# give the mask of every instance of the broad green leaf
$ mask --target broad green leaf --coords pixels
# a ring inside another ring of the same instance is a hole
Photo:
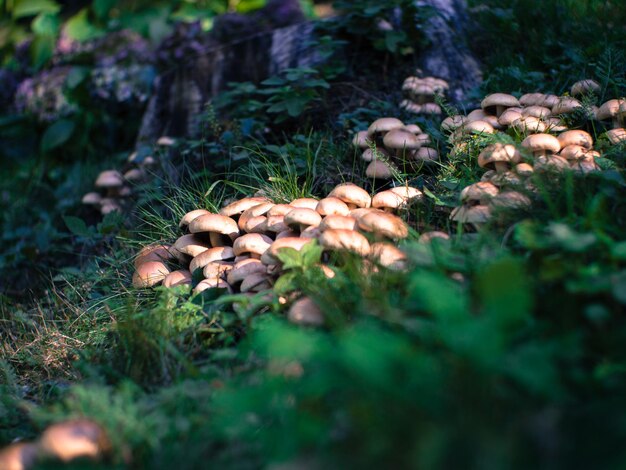
[[[49,40],[53,41],[52,37],[56,36],[59,30],[60,26],[60,21],[59,17],[55,14],[47,13],[40,13],[33,21],[31,24],[31,27],[34,33],[40,36],[48,36]]]
[[[68,141],[75,129],[75,122],[67,119],[61,119],[50,126],[44,133],[41,143],[41,148],[42,152],[46,152],[58,147]]]
[[[235,8],[238,13],[247,13],[261,8],[265,6],[267,0],[242,0],[237,3]]]
[[[91,237],[92,233],[87,226],[85,222],[81,219],[77,217],[73,216],[63,216],[63,219],[68,229],[75,235],[83,237]]]
[[[89,22],[88,11],[86,8],[81,10],[68,20],[65,25],[65,31],[69,38],[79,41],[85,41],[96,38],[104,34],[104,31]]]
[[[45,64],[50,60],[53,54],[54,50],[54,43],[49,37],[45,36],[36,36],[33,40],[30,49],[31,58],[34,66],[37,70]]]
[[[46,13],[54,14],[60,11],[60,7],[54,0],[17,0],[13,9],[13,17],[18,18]]]

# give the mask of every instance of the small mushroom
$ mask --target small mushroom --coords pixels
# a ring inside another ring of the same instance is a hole
[[[67,463],[78,458],[85,458],[93,460],[100,460],[110,449],[110,442],[105,432],[99,425],[92,421],[85,419],[76,419],[51,425],[45,430],[39,440],[39,451],[42,455],[57,459]]]
[[[582,130],[570,130],[560,134],[557,138],[562,148],[573,145],[581,146],[588,150],[592,148],[593,144],[593,139],[591,135],[587,132]]]
[[[306,326],[320,326],[324,324],[324,318],[323,314],[317,305],[308,297],[303,297],[292,304],[287,315],[288,320],[293,323]]]
[[[330,197],[337,197],[347,204],[350,209],[357,207],[368,208],[371,204],[371,197],[365,190],[352,183],[344,183],[335,187],[329,194]]]
[[[360,229],[368,232],[372,232],[376,235],[386,237],[392,239],[402,239],[408,237],[408,230],[402,219],[392,214],[383,212],[375,212],[373,211],[358,219],[358,225]]]
[[[270,247],[273,242],[273,240],[265,235],[253,233],[243,235],[236,239],[233,245],[233,251],[236,256],[244,255],[248,255],[254,258],[260,258],[265,251]]]
[[[132,280],[133,287],[138,288],[145,288],[157,285],[163,281],[170,272],[169,268],[164,263],[157,261],[148,261],[141,264],[137,267]]]
[[[516,164],[520,162],[521,156],[516,147],[510,144],[505,144],[497,143],[488,146],[482,150],[478,157],[478,163],[481,168],[491,169],[495,169],[498,174],[506,171]]]
[[[38,456],[38,452],[37,445],[32,443],[19,442],[10,445],[0,450],[0,468],[4,470],[29,470],[35,466]]]
[[[356,231],[340,229],[326,229],[319,238],[319,242],[322,247],[328,250],[335,251],[346,251],[363,256],[367,256],[370,250],[370,246],[368,240],[363,235]]]
[[[488,114],[494,115],[498,118],[507,108],[514,107],[519,107],[520,105],[519,101],[514,96],[503,93],[495,93],[489,95],[482,100],[481,104],[481,108]]]
[[[547,134],[533,134],[524,139],[521,145],[531,151],[534,157],[550,155],[558,153],[561,147],[559,140],[554,136]]]
[[[195,218],[191,221],[188,227],[191,234],[208,234],[213,247],[229,245],[239,236],[240,232],[236,222],[232,218],[217,214],[205,214]]]
[[[163,286],[167,288],[175,287],[183,285],[191,285],[192,281],[192,275],[190,271],[186,270],[178,270],[170,273],[163,279]]]

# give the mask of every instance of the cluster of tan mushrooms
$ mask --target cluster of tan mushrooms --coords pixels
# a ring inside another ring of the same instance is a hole
[[[562,171],[567,169],[584,173],[599,170],[595,160],[601,154],[593,148],[594,143],[591,134],[582,129],[569,129],[564,120],[568,114],[585,110],[577,97],[598,91],[599,87],[593,80],[582,80],[573,85],[570,96],[561,96],[530,93],[517,98],[509,94],[497,93],[486,96],[481,103],[481,108],[472,111],[466,116],[458,115],[447,117],[441,124],[442,129],[450,134],[451,155],[467,151],[476,136],[503,133],[520,136],[522,151],[512,144],[498,142],[483,146],[478,156],[478,165],[486,170],[480,181],[465,188],[461,193],[461,206],[452,212],[451,219],[460,223],[479,224],[488,220],[494,207],[528,207],[531,203],[528,197],[513,188],[521,186],[530,191],[535,190],[528,178],[536,171]],[[609,100],[597,109],[591,109],[591,117],[601,121],[612,120],[614,126],[623,125],[626,114],[626,103],[622,100]],[[617,127],[607,133],[608,140],[616,143],[625,131]]]
[[[154,157],[149,155],[139,161],[137,152],[132,152],[128,159],[127,168],[123,173],[117,170],[106,170],[101,172],[97,178],[94,184],[96,190],[85,194],[82,199],[82,203],[97,208],[103,216],[111,212],[122,212],[127,205],[128,198],[132,195],[132,187],[146,181],[150,174],[150,169],[155,165],[156,161]],[[174,145],[174,140],[168,137],[160,137],[157,142],[157,146],[168,147]]]
[[[392,117],[384,117],[373,121],[367,130],[357,132],[353,137],[352,144],[362,150],[361,158],[369,164],[366,169],[366,176],[373,179],[386,180],[393,178],[400,167],[405,173],[414,166],[418,166],[438,159],[439,155],[436,149],[429,146],[432,142],[430,136],[422,131],[417,124],[405,124],[399,119]]]
[[[442,109],[435,101],[437,96],[443,97],[449,88],[448,83],[443,79],[432,77],[419,78],[415,76],[410,76],[403,82],[402,90],[406,97],[400,104],[400,107],[405,109],[411,113],[429,115],[438,115],[442,114]]]
[[[51,462],[56,461],[67,463],[80,459],[98,460],[105,456],[111,449],[111,444],[105,432],[98,424],[86,419],[76,419],[55,424],[48,427],[36,442],[19,442],[11,444],[0,451],[0,470],[28,470],[45,461]]]
[[[186,232],[172,245],[153,244],[142,248],[135,260],[134,287],[145,288],[161,284],[166,287],[192,284],[192,273],[201,270],[203,279],[194,286],[194,294],[209,288],[220,288],[251,295],[271,289],[282,268],[278,253],[282,248],[292,248],[298,251],[315,239],[325,251],[324,261],[328,260],[328,252],[342,251],[354,253],[367,259],[374,265],[396,270],[405,269],[406,255],[394,243],[408,236],[408,228],[401,218],[394,214],[420,199],[423,195],[417,188],[402,186],[378,192],[372,198],[367,191],[352,183],[337,185],[324,199],[302,198],[296,199],[287,204],[275,204],[263,197],[249,197],[232,202],[215,214],[203,209],[194,210],[184,215],[178,225]],[[292,321],[316,324],[321,322],[321,313],[302,313],[302,309],[313,304],[310,300],[302,299],[292,305],[289,316]],[[336,274],[327,264],[318,266],[329,279]],[[184,266],[183,269],[170,270],[173,265]]]

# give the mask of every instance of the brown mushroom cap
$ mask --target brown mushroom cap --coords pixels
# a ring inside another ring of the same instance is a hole
[[[334,197],[328,197],[320,200],[316,206],[316,210],[319,214],[323,216],[334,215],[349,215],[350,210],[345,202],[338,198]]]
[[[212,233],[224,235],[233,240],[238,237],[240,232],[236,222],[232,218],[217,214],[205,214],[193,219],[189,225],[189,230],[192,234],[203,233]]]
[[[193,273],[197,269],[203,268],[208,264],[215,261],[231,261],[236,257],[232,247],[214,247],[216,248],[211,248],[201,253],[193,258],[189,266],[189,270]]]
[[[171,260],[175,259],[171,252],[171,248],[169,245],[155,244],[149,244],[151,245],[144,246],[135,257],[134,266],[136,268],[141,264],[148,261],[158,261],[162,262]]]
[[[568,160],[576,160],[584,157],[588,149],[579,145],[569,145],[562,148],[559,154],[562,157]]]
[[[562,148],[572,145],[582,146],[586,149],[591,149],[593,145],[593,139],[591,135],[587,132],[582,130],[570,130],[560,134],[557,138]]]
[[[336,197],[340,199],[350,207],[350,205],[363,208],[371,207],[371,197],[365,190],[352,183],[344,183],[337,186],[330,192],[329,197]]]
[[[444,131],[450,132],[455,130],[463,126],[466,121],[466,117],[461,115],[452,115],[454,116],[449,116],[443,120],[440,127]]]
[[[414,133],[404,128],[398,128],[392,130],[385,134],[383,141],[384,146],[388,149],[399,150],[407,150],[420,149],[421,143]]]
[[[507,127],[511,125],[516,120],[523,116],[522,115],[521,108],[513,107],[506,110],[499,116],[498,121],[499,125],[503,127]]]
[[[374,179],[391,179],[393,176],[393,170],[390,164],[381,160],[374,160],[367,166],[366,171],[366,177]]]
[[[485,147],[478,157],[478,163],[481,168],[494,169],[498,172],[502,172],[506,170],[517,163],[521,160],[521,156],[516,147],[510,144],[505,144],[497,143]]]
[[[137,267],[132,280],[133,287],[138,288],[142,288],[151,287],[158,284],[164,280],[164,279],[170,272],[169,268],[164,263],[157,261],[148,261],[143,263],[142,263]]]
[[[270,202],[265,202],[251,207],[242,212],[237,222],[239,229],[249,232],[250,226],[247,224],[250,220],[260,216],[266,215],[274,205],[274,204]]]
[[[38,450],[37,445],[32,443],[18,442],[19,443],[14,443],[0,450],[0,468],[4,470],[27,470],[32,468],[36,463],[38,456]]]
[[[362,149],[367,149],[370,145],[373,142],[369,140],[368,136],[368,132],[366,130],[364,131],[359,131],[353,136],[352,143],[355,146]]]
[[[532,116],[541,119],[546,119],[552,115],[552,109],[542,106],[534,105],[535,106],[530,106],[522,109],[521,114],[525,117]]]
[[[83,204],[88,205],[100,205],[101,201],[102,201],[102,197],[99,193],[95,192],[89,192],[84,195],[81,201]]]
[[[413,133],[416,135],[420,134],[422,133],[422,129],[416,124],[405,124],[404,129],[408,130],[408,131]]]
[[[308,209],[315,210],[316,207],[319,201],[313,198],[298,198],[293,200],[288,204],[293,208],[304,208]]]
[[[526,117],[522,116],[511,123],[510,127],[516,130],[521,133],[543,133],[546,129],[546,124],[541,120],[535,117],[531,116]]]
[[[324,317],[322,312],[312,300],[307,297],[303,297],[292,304],[288,312],[287,317],[290,322],[301,325],[310,326],[320,326],[324,324]]]
[[[294,208],[284,216],[284,222],[290,229],[303,231],[305,229],[310,226],[318,226],[322,219],[321,215],[316,210],[307,208]]]
[[[170,273],[163,279],[163,287],[169,288],[178,286],[183,285],[191,285],[192,281],[192,275],[190,271],[186,270],[178,270]]]
[[[431,232],[426,232],[421,235],[420,236],[418,240],[419,243],[423,243],[425,244],[429,243],[434,239],[436,238],[448,240],[450,239],[450,237],[447,233],[439,231],[429,231]]]
[[[209,214],[211,213],[207,210],[203,209],[197,209],[186,213],[181,219],[179,223],[179,227],[184,228],[182,227],[187,227],[194,219],[200,216]]]
[[[519,192],[515,191],[503,191],[493,198],[491,200],[489,203],[491,207],[503,208],[516,209],[527,208],[531,206],[531,202],[529,198],[523,194]]]
[[[392,214],[381,212],[375,212],[371,211],[358,219],[358,224],[360,229],[393,239],[400,239],[408,237],[408,230],[402,219]]]
[[[430,102],[431,103],[426,103],[422,104],[419,113],[424,114],[433,115],[437,115],[442,114],[442,110],[440,106],[438,104]]]
[[[393,270],[402,270],[406,269],[406,263],[407,259],[405,254],[395,246],[389,243],[383,242],[379,242],[371,245],[370,254],[370,259],[378,264]]]
[[[78,458],[86,458],[94,460],[100,459],[110,448],[110,443],[104,430],[97,424],[91,421],[84,419],[76,419],[51,425],[44,431],[39,440],[39,451],[43,455],[55,458],[64,462],[68,462]]]
[[[262,257],[263,263],[270,265],[281,264],[278,255],[279,250],[286,248],[291,248],[300,251],[304,245],[312,242],[313,238],[288,237],[284,237],[275,241]]]
[[[328,229],[337,229],[356,230],[358,225],[356,219],[350,216],[334,215],[329,215],[324,218],[321,222],[319,226],[319,230],[323,232]]]
[[[552,106],[552,110],[553,114],[566,114],[574,112],[578,108],[582,107],[582,104],[577,99],[570,97],[561,97],[556,104]]]
[[[578,81],[572,85],[571,90],[571,96],[578,96],[591,93],[597,93],[601,88],[598,83],[591,79],[585,79]]]
[[[599,120],[607,120],[612,119],[615,125],[619,123],[620,106],[625,100],[613,99],[602,104],[598,110],[595,117]]]
[[[210,245],[203,239],[197,235],[193,234],[190,234],[179,237],[173,246],[178,252],[194,257],[205,251],[210,248]]]
[[[388,212],[406,207],[411,202],[421,199],[422,193],[419,189],[406,186],[401,186],[377,193],[372,199],[372,207],[381,209]]]
[[[271,280],[271,276],[266,273],[254,273],[247,277],[243,280],[240,286],[240,290],[242,293],[255,292],[260,292],[265,291],[271,289],[272,284]]]
[[[530,164],[524,163],[520,163],[515,166],[515,172],[519,175],[525,177],[531,176],[534,172],[533,168]]]
[[[485,204],[492,198],[496,196],[499,192],[498,188],[490,182],[483,182],[481,181],[468,186],[461,191],[460,198],[462,204],[476,202],[480,204]]]
[[[205,279],[199,282],[193,290],[194,295],[195,295],[209,289],[213,288],[226,289],[230,292],[231,290],[230,285],[226,282],[224,280],[215,278],[216,279]]]
[[[113,188],[121,188],[124,184],[124,179],[122,175],[119,171],[115,170],[108,170],[100,173],[95,182],[95,187],[100,188],[108,189]]]
[[[368,241],[363,235],[356,231],[340,229],[328,229],[323,232],[319,239],[320,245],[326,249],[336,251],[348,251],[362,256],[366,256],[369,254],[370,246]]]
[[[559,152],[561,147],[559,140],[554,136],[547,134],[532,134],[522,141],[522,146],[531,150],[534,156],[544,156],[547,154],[555,154]]]
[[[250,254],[260,256],[270,247],[273,242],[272,239],[264,235],[257,233],[249,233],[241,236],[234,241],[233,248],[234,254],[237,256],[245,254]]]
[[[242,281],[247,277],[255,273],[267,273],[267,266],[257,259],[249,258],[238,262],[229,270],[226,277],[229,284],[234,286],[236,284]]]
[[[499,117],[503,113],[506,108],[515,107],[519,107],[520,105],[519,101],[514,96],[503,93],[495,93],[487,96],[481,101],[481,108],[487,113]]]
[[[225,278],[226,274],[231,270],[236,263],[232,261],[213,261],[204,266],[203,270],[203,274],[206,279],[212,279]],[[251,257],[246,259],[252,259]],[[241,262],[242,260],[238,261]]]
[[[483,120],[475,120],[465,124],[462,128],[465,134],[483,134],[481,133],[490,134],[494,134],[495,130],[492,125],[487,122]]]
[[[606,134],[608,139],[611,144],[616,145],[622,142],[626,142],[626,129],[622,128],[614,128],[616,129],[608,130]]]
[[[454,209],[450,216],[451,220],[465,224],[465,223],[472,224],[479,224],[487,222],[491,216],[491,212],[489,207],[485,205],[470,206],[464,205]]]
[[[234,202],[226,206],[219,211],[219,215],[230,217],[237,216],[242,213],[249,208],[254,206],[268,201],[268,199],[264,197],[248,197]]]
[[[364,151],[361,155],[361,159],[364,161],[369,162],[376,160],[382,157],[391,157],[388,151],[381,147],[376,147],[375,149],[369,148]]]
[[[553,155],[549,157],[544,156],[540,156],[535,159],[534,166],[534,170],[538,172],[550,171],[554,171],[558,172],[563,171],[570,169],[569,161],[558,155]]]
[[[396,118],[390,117],[380,118],[374,121],[369,127],[367,132],[370,139],[375,138],[376,135],[382,135],[396,128],[404,127],[403,122]]]

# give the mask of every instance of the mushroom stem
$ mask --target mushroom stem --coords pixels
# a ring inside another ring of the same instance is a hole
[[[494,164],[496,172],[499,174],[504,173],[507,171],[508,171],[508,166],[506,162],[500,161],[498,161]]]
[[[507,108],[506,106],[498,105],[496,107],[496,116],[498,117],[502,116],[501,115]]]
[[[547,157],[547,150],[543,149],[541,149],[533,151],[533,155],[535,158],[540,157]]]

